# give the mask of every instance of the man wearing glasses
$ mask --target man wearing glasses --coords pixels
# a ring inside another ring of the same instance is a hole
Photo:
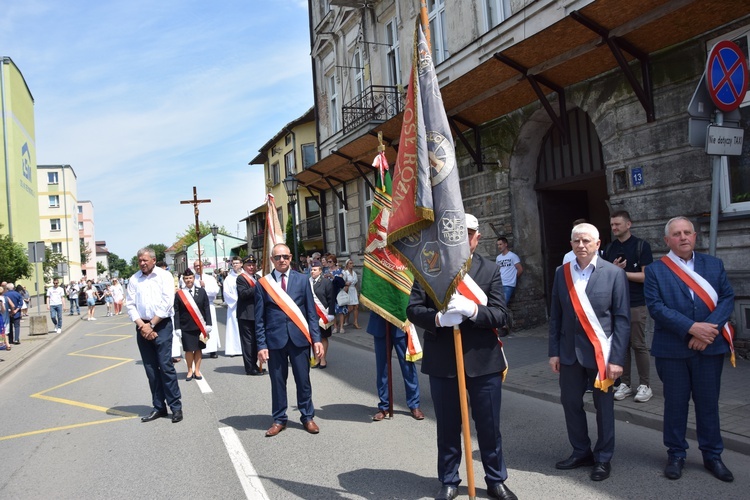
[[[324,352],[312,290],[306,276],[290,268],[292,255],[289,248],[283,244],[277,244],[272,248],[273,271],[260,279],[256,287],[255,314],[258,360],[262,363],[268,363],[268,369],[271,380],[273,424],[266,433],[267,438],[275,436],[285,429],[287,424],[287,377],[290,363],[297,388],[297,406],[301,414],[301,421],[305,430],[316,435],[320,429],[314,421],[314,407],[312,401],[312,391],[309,374],[310,368],[310,345],[319,360]]]

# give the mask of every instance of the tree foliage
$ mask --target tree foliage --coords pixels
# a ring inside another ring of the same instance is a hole
[[[157,262],[161,261],[165,261],[166,257],[166,251],[168,247],[163,244],[150,244],[145,246],[152,249],[153,249],[155,253],[155,259]],[[136,258],[136,266],[137,264],[137,256]]]
[[[31,277],[33,271],[33,267],[28,258],[25,250],[21,244],[16,242],[8,235],[0,235],[0,280],[14,283],[21,279]],[[1,229],[3,224],[0,224]]]
[[[190,246],[198,240],[195,230],[195,225],[194,223],[187,226],[185,230],[181,233],[177,233],[176,237],[178,242],[181,240],[182,245]],[[199,223],[201,238],[211,234],[211,227],[213,224],[209,221]],[[218,233],[227,235],[231,233],[223,226],[218,226]],[[181,248],[176,249],[181,251]]]
[[[80,247],[81,263],[82,267],[89,262],[91,255],[91,250],[88,246],[88,244],[81,239],[80,243]]]
[[[68,260],[64,255],[52,251],[51,247],[45,247],[45,253],[44,262],[42,263],[44,280],[45,284],[51,284],[53,278],[59,278],[63,274],[60,265],[63,264],[68,265]]]
[[[120,258],[117,254],[110,252],[108,255],[108,266],[110,274],[114,275],[114,272],[117,271],[119,277],[124,278],[128,278],[134,274],[138,269],[138,267],[129,265],[124,259]]]
[[[107,273],[108,269],[101,262],[97,262],[96,265],[97,274],[100,275]]]

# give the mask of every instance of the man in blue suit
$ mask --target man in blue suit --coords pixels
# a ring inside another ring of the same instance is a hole
[[[559,382],[568,435],[573,452],[569,458],[556,463],[556,469],[565,470],[594,465],[590,478],[596,482],[609,478],[615,441],[614,392],[610,385],[622,374],[626,351],[629,347],[630,323],[629,289],[625,272],[597,255],[600,245],[599,232],[594,225],[583,223],[573,227],[570,243],[577,259],[558,268],[555,274],[552,296],[549,330],[549,362],[553,372],[559,373]],[[598,437],[592,453],[583,399],[587,385],[596,381],[593,395],[597,416]]]
[[[720,434],[719,399],[721,376],[725,355],[731,351],[731,331],[723,331],[733,309],[734,295],[721,260],[711,256],[694,252],[696,234],[692,222],[684,217],[675,217],[666,224],[664,241],[671,250],[666,257],[646,268],[644,291],[647,306],[655,324],[651,353],[654,357],[658,374],[663,383],[665,401],[664,412],[663,441],[668,450],[668,461],[664,473],[670,479],[680,479],[684,465],[688,444],[685,438],[689,403],[691,395],[695,406],[698,440],[705,467],[722,481],[731,482],[734,476],[722,462],[723,441]],[[700,298],[705,296],[710,304]],[[696,283],[692,286],[687,285],[691,281]]]
[[[305,431],[316,435],[320,429],[314,421],[314,406],[311,399],[312,391],[309,374],[310,369],[309,350],[313,346],[316,357],[320,358],[324,353],[312,291],[307,276],[292,270],[290,266],[292,256],[288,247],[283,244],[277,244],[272,248],[273,271],[259,280],[256,290],[255,308],[256,338],[258,349],[258,360],[262,363],[267,363],[271,380],[273,424],[266,433],[267,438],[275,436],[287,427],[287,388],[288,368],[290,363],[297,388],[297,404]]]

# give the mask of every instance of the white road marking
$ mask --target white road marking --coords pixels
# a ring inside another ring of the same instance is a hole
[[[205,375],[203,375],[201,380],[194,379],[194,380],[198,385],[202,393],[204,394],[213,392],[206,380]]]
[[[229,427],[221,427],[219,431],[244,491],[248,500],[270,500],[246,452],[233,428]]]

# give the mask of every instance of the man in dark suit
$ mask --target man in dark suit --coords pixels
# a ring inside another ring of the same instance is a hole
[[[718,401],[725,355],[731,351],[732,332],[726,326],[734,307],[734,294],[721,260],[711,256],[694,252],[696,235],[692,222],[684,217],[675,217],[666,224],[664,240],[670,250],[668,255],[646,268],[644,292],[649,311],[654,320],[654,334],[651,350],[658,374],[663,383],[665,400],[664,409],[663,442],[668,449],[668,461],[664,473],[670,479],[680,479],[688,446],[685,436],[691,394],[695,408],[698,440],[705,467],[719,479],[728,482],[733,481],[733,476],[721,460],[723,442],[721,438]],[[695,284],[688,286],[691,278]]]
[[[417,282],[413,286],[407,311],[408,320],[425,330],[422,371],[429,376],[431,393],[436,417],[438,441],[438,477],[443,485],[435,499],[449,500],[457,497],[460,480],[459,469],[461,461],[461,421],[453,326],[460,325],[467,388],[489,495],[493,498],[516,500],[516,496],[504,483],[508,475],[503,455],[500,428],[500,414],[502,387],[502,373],[507,367],[496,329],[502,328],[510,319],[504,300],[504,292],[499,267],[474,252],[481,236],[476,217],[466,213],[469,246],[473,255],[469,275],[487,296],[487,305],[478,305],[465,297],[454,295],[444,313],[437,310],[436,305]]]
[[[274,270],[259,280],[256,288],[255,313],[258,359],[263,363],[267,362],[271,379],[273,424],[266,433],[267,437],[275,436],[287,427],[287,381],[290,363],[297,388],[297,406],[301,414],[301,421],[306,431],[316,435],[320,429],[314,421],[314,409],[309,372],[310,368],[309,353],[311,344],[318,359],[323,355],[323,348],[312,291],[307,276],[292,270],[290,266],[292,254],[285,244],[276,244],[272,251]]]
[[[615,435],[613,383],[621,374],[630,335],[629,292],[626,274],[623,270],[598,256],[600,241],[597,227],[584,223],[574,226],[571,236],[571,245],[577,259],[558,268],[555,274],[552,296],[549,330],[549,362],[553,371],[559,374],[561,397],[569,439],[574,451],[568,459],[557,462],[556,468],[565,470],[594,465],[590,478],[596,482],[610,477]],[[593,398],[597,413],[598,438],[592,454],[583,399],[587,385],[594,381]]]
[[[327,365],[326,357],[329,345],[328,339],[332,334],[332,326],[321,326],[321,323],[328,324],[332,322],[335,315],[335,309],[336,299],[332,281],[322,277],[322,263],[317,260],[312,260],[309,268],[310,280],[312,284],[314,296],[316,296],[322,310],[318,315],[321,334],[321,341],[323,345],[323,354],[318,363],[313,368],[326,369]],[[321,318],[321,313],[326,316],[326,319]]]
[[[242,262],[242,272],[237,276],[236,285],[238,298],[236,311],[239,329],[243,360],[245,371],[247,375],[257,376],[263,374],[264,370],[258,366],[258,350],[255,331],[255,289],[257,285],[256,266],[256,260],[254,256],[248,256]]]
[[[212,331],[212,322],[209,299],[205,289],[195,286],[195,276],[192,270],[186,269],[181,277],[184,283],[183,291],[192,298],[192,305],[186,295],[183,299],[182,293],[176,293],[174,301],[174,315],[173,320],[175,327],[175,332],[182,340],[188,371],[185,381],[191,381],[193,377],[197,380],[202,380],[201,366],[202,356],[202,350],[206,344],[200,341],[200,335],[202,331],[200,323],[196,319],[202,319],[207,337]],[[197,314],[194,318],[192,313]]]

